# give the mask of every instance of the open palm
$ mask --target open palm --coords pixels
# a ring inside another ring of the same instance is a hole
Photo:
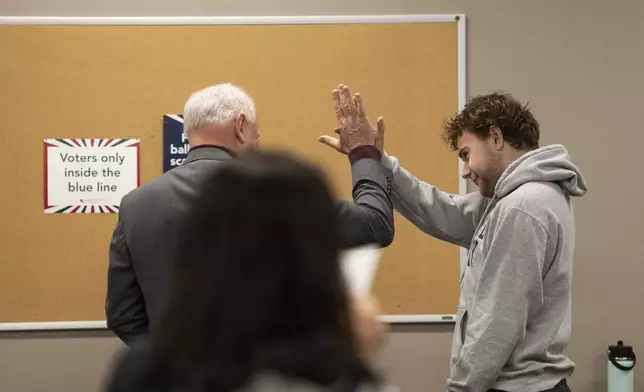
[[[384,146],[384,121],[381,116],[377,122],[377,129],[374,129],[366,115],[365,107],[360,94],[356,94],[352,96],[349,87],[340,84],[338,88],[333,90],[334,105],[336,114],[337,124],[335,132],[338,136],[338,138],[326,135],[320,137],[318,141],[333,148],[340,153],[347,154],[352,150],[360,146],[367,145],[375,146],[382,153]]]

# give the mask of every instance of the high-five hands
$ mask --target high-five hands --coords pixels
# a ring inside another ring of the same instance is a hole
[[[382,153],[384,149],[384,121],[382,117],[378,118],[377,123],[377,129],[374,129],[366,115],[364,104],[359,93],[352,96],[349,88],[341,84],[338,88],[333,90],[333,96],[337,122],[335,133],[340,137],[336,138],[328,135],[320,136],[318,140],[322,143],[327,145],[333,148],[340,153],[347,154],[354,149],[361,146],[368,145],[374,146]]]

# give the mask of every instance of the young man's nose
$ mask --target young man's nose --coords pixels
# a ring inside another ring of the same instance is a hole
[[[471,172],[468,165],[466,164],[463,165],[462,178],[467,179],[468,179],[471,173]]]

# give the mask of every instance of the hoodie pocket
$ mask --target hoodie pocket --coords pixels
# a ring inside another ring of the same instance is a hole
[[[466,333],[468,318],[468,314],[467,309],[463,309],[462,311],[462,315],[460,319],[459,326],[459,330],[461,346],[463,345],[465,341]]]
[[[457,324],[456,322],[453,338],[451,354],[451,360],[453,365],[457,361],[460,356],[460,352],[464,343],[466,334],[467,322],[468,315],[466,307],[459,307],[457,310]]]

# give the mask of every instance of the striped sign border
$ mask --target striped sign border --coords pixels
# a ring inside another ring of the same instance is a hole
[[[54,206],[48,204],[48,156],[50,148],[63,147],[71,147],[108,148],[120,146],[123,147],[132,147],[137,149],[137,187],[140,186],[140,139],[118,139],[120,138],[108,139],[68,138],[57,138],[55,139],[44,139],[44,212],[54,214],[93,214],[98,213],[102,214],[109,213],[118,213],[119,209],[118,205],[88,205],[82,204],[61,206],[61,205]]]

